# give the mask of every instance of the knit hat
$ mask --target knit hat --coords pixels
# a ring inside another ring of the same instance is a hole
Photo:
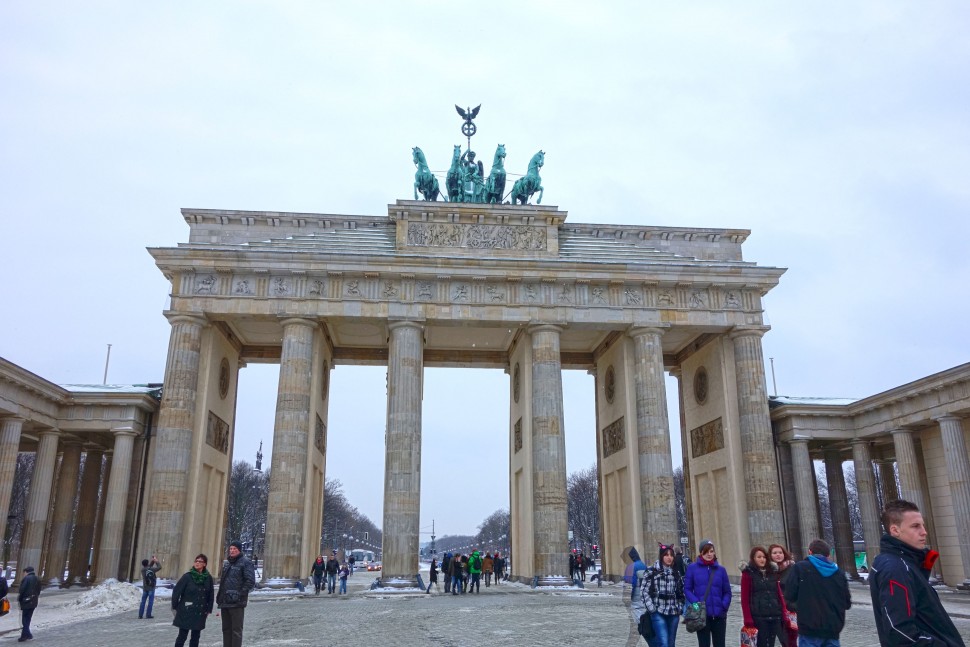
[[[699,545],[698,552],[699,554],[705,551],[706,547],[711,546],[709,547],[714,547],[713,541],[709,539],[702,539]]]
[[[243,549],[242,543],[237,540],[230,543],[230,547],[236,547],[241,553]]]
[[[25,573],[34,573],[35,571],[34,567],[32,566],[27,566],[24,570]]]

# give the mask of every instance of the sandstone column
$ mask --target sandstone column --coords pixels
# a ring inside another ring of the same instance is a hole
[[[920,482],[919,463],[916,453],[912,432],[906,429],[896,429],[891,432],[894,444],[899,477],[899,497],[917,505],[922,512],[924,517],[928,516],[928,510]]]
[[[98,487],[100,482],[103,454],[100,450],[90,449],[86,452],[77,509],[76,521],[69,562],[69,581],[72,585],[87,583],[87,571],[90,564],[90,553],[94,536],[94,526],[98,509]]]
[[[800,556],[805,557],[808,553],[808,545],[813,539],[821,537],[821,526],[817,513],[817,491],[815,487],[814,469],[808,446],[808,439],[795,439],[790,442],[795,488],[798,509],[800,532]]]
[[[62,455],[60,475],[57,482],[57,490],[55,495],[50,544],[45,573],[45,577],[51,585],[61,585],[65,580],[65,569],[67,562],[74,517],[75,499],[78,492],[78,478],[80,469],[81,447],[77,442],[65,443]]]
[[[844,572],[852,579],[859,579],[855,564],[854,549],[849,511],[849,506],[843,468],[843,461],[839,451],[830,449],[825,451],[826,476],[835,543],[836,560]]]
[[[884,504],[896,500],[900,498],[899,491],[897,485],[894,464],[893,460],[882,460],[877,462],[879,471],[880,487]]]
[[[313,335],[318,323],[310,319],[290,318],[282,321],[284,333],[281,357],[269,491],[265,541],[265,567],[264,578],[275,585],[285,581],[290,583],[303,574],[305,565],[300,563],[302,556],[305,496],[307,491],[306,477],[310,431],[310,399],[313,353]],[[313,529],[314,537],[320,529]]]
[[[672,463],[665,389],[663,356],[661,337],[664,332],[663,328],[636,328],[629,331],[634,343],[634,382],[636,402],[638,450],[643,542],[644,548],[661,544],[679,543],[675,507]]]
[[[387,380],[387,409],[385,477],[383,523],[383,580],[386,585],[402,587],[415,586],[418,569],[420,506],[420,486],[423,374],[424,326],[415,321],[397,321],[389,324],[389,350]]]
[[[165,380],[156,436],[151,479],[144,518],[145,526],[138,554],[156,555],[162,563],[162,575],[174,578],[184,566],[180,553],[190,467],[198,383],[202,331],[207,322],[199,316],[176,314],[168,317],[172,326]]]
[[[780,492],[774,452],[772,431],[766,390],[761,339],[767,328],[737,328],[730,334],[734,344],[735,365],[744,481],[748,514],[748,526],[752,545],[766,546],[784,539],[785,535]]]
[[[0,420],[0,542],[6,535],[6,526],[15,475],[21,432],[25,419],[18,417],[8,417]]]
[[[863,534],[867,556],[867,565],[871,566],[875,558],[879,553],[879,547],[881,536],[880,512],[878,506],[869,442],[858,438],[852,445],[856,484],[862,522]]]
[[[534,572],[539,578],[539,585],[558,585],[567,582],[568,566],[567,557],[568,543],[567,497],[563,405],[560,348],[561,327],[551,325],[534,325],[529,328],[532,341],[532,439],[534,530]]]
[[[48,518],[52,486],[57,455],[57,449],[59,434],[57,430],[45,430],[40,433],[33,474],[30,485],[25,515],[25,520],[18,561],[18,584],[22,577],[23,567],[34,566],[38,571],[42,569],[41,555]],[[38,578],[43,575],[38,572]]]
[[[92,546],[90,569],[90,574],[88,579],[89,583],[93,583],[97,581],[98,566],[100,562],[102,541],[106,509],[107,491],[108,480],[112,471],[113,457],[113,452],[106,452],[102,472],[104,487],[98,501]]]
[[[934,418],[940,424],[941,434],[953,508],[953,515],[956,526],[956,536],[959,544],[964,574],[960,588],[970,588],[970,460],[960,418],[951,415]]]
[[[97,581],[102,582],[110,578],[118,578],[121,552],[121,541],[123,533],[131,468],[135,431],[131,429],[114,430],[115,439],[112,464],[106,489],[104,514],[97,570]]]

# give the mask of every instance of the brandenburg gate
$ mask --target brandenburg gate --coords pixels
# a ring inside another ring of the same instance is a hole
[[[751,545],[783,541],[786,534],[764,375],[762,298],[785,271],[742,260],[746,230],[568,223],[566,212],[551,206],[398,201],[382,216],[183,209],[190,231],[188,244],[149,250],[171,285],[169,351],[137,555],[158,555],[168,578],[176,577],[196,552],[221,555],[228,477],[231,469],[238,371],[249,362],[280,363],[265,549],[265,580],[270,584],[297,580],[318,551],[326,470],[330,371],[340,364],[387,365],[386,467],[383,524],[384,582],[409,587],[418,573],[423,371],[426,366],[503,368],[509,375],[508,443],[513,578],[543,585],[561,583],[569,572],[562,369],[586,370],[595,376],[596,430],[604,575],[623,573],[622,548],[633,543],[651,555],[654,543],[678,540],[664,373],[678,376],[692,535],[719,537],[722,560],[740,559]]]

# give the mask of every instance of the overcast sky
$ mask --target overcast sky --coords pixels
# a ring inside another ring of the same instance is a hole
[[[412,196],[411,147],[422,146],[434,171],[445,171],[453,144],[464,143],[454,105],[482,106],[473,146],[488,166],[497,143],[506,145],[509,173],[523,173],[533,152],[545,150],[544,203],[569,211],[568,222],[751,229],[745,260],[790,269],[764,301],[772,331],[764,339],[765,358],[774,357],[780,395],[863,397],[968,361],[970,209],[970,8],[963,2],[667,3],[645,2],[272,2],[61,3],[9,0],[0,4],[0,355],[56,383],[100,383],[107,344],[113,344],[109,383],[162,382],[170,327],[162,315],[170,288],[145,249],[188,241],[180,207],[385,215],[388,203]],[[443,534],[471,533],[490,512],[508,506],[507,375],[497,370],[427,369],[423,417],[422,529]],[[333,374],[327,476],[340,479],[350,500],[381,526],[383,486],[384,368],[338,366]],[[252,365],[241,372],[235,458],[252,461],[260,439],[269,465],[278,368]],[[568,470],[589,467],[595,459],[592,377],[570,370],[565,375]]]

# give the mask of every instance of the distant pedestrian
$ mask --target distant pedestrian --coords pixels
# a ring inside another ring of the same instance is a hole
[[[451,591],[453,595],[458,595],[464,593],[462,586],[462,563],[460,558],[458,555],[454,555],[451,561],[450,569],[451,581]]]
[[[576,566],[577,574],[580,578],[582,582],[586,580],[586,569],[588,566],[587,560],[582,552],[578,552],[576,556]]]
[[[497,551],[493,557],[493,567],[495,583],[497,585],[503,579],[505,566],[505,561]]]
[[[494,567],[494,559],[488,551],[482,561],[482,569],[485,581],[486,587],[490,586],[492,576]]]
[[[576,578],[576,556],[575,551],[571,551],[569,555],[568,560],[569,578],[572,583]]]
[[[324,560],[323,555],[319,555],[311,565],[311,570],[310,574],[313,582],[316,595],[319,595],[323,585],[323,581],[326,570],[326,564]]]
[[[17,642],[23,642],[34,638],[30,630],[30,625],[33,614],[37,606],[41,588],[39,580],[35,574],[35,570],[33,566],[27,566],[24,570],[25,575],[21,581],[18,596],[18,600],[22,613],[22,628],[21,635]]]
[[[139,609],[139,619],[146,617],[152,619],[153,606],[157,582],[157,573],[161,568],[160,563],[154,555],[150,559],[142,559],[142,594]],[[147,603],[147,615],[146,612],[146,601]]]
[[[474,550],[468,562],[469,584],[468,589],[469,593],[474,592],[479,595],[480,591],[480,581],[483,563],[482,558],[478,550]]]
[[[727,616],[732,597],[731,587],[725,568],[718,563],[716,555],[716,548],[711,540],[705,539],[700,542],[698,559],[687,567],[685,578],[685,594],[687,603],[691,604],[702,601],[706,603],[707,618],[705,627],[696,632],[699,647],[725,647]]]
[[[799,647],[840,647],[839,636],[845,624],[845,613],[851,606],[851,597],[844,571],[828,559],[832,549],[823,539],[815,539],[809,545],[809,557],[791,566],[785,580],[783,589],[787,607],[798,614]]]
[[[451,589],[451,581],[450,568],[453,555],[449,552],[445,552],[441,564],[441,571],[445,584],[444,592],[449,593]]]
[[[964,647],[965,643],[941,603],[937,593],[928,581],[933,565],[939,557],[937,551],[926,548],[927,531],[919,508],[909,501],[899,500],[887,503],[882,515],[882,522],[886,533],[881,537],[880,554],[874,559],[868,578],[876,624],[881,645],[892,647],[914,645]]]
[[[339,570],[339,563],[336,556],[336,551],[333,551],[326,563],[327,584],[328,590],[328,594],[332,594],[335,592],[337,585],[337,577]]]
[[[355,557],[352,553],[348,558],[347,562],[349,566],[349,573],[352,575],[355,569],[356,559]]]
[[[173,591],[171,601],[174,616],[173,625],[180,629],[174,647],[182,647],[191,632],[190,647],[198,647],[201,632],[205,627],[206,619],[213,612],[214,593],[213,580],[207,569],[207,556],[199,553],[194,560],[193,567],[180,578]]]
[[[770,562],[766,549],[757,545],[751,550],[748,563],[741,576],[741,604],[744,624],[744,628],[757,630],[757,647],[774,647],[776,636],[784,640],[782,626],[783,606],[776,565]]]
[[[429,576],[429,583],[427,588],[426,593],[430,594],[431,587],[434,586],[436,590],[439,590],[438,583],[438,568],[437,561],[433,558],[430,565]]]
[[[347,594],[347,579],[350,575],[350,569],[348,563],[343,563],[340,568],[339,573],[339,594]]]
[[[629,560],[627,568],[625,569],[624,578],[625,582],[631,584],[631,601],[639,590],[639,579],[641,572],[646,571],[646,565],[642,560],[636,548],[631,546],[626,551],[626,556],[625,560]]]
[[[221,614],[224,647],[241,647],[245,609],[248,603],[248,595],[255,587],[255,571],[251,561],[242,554],[242,544],[234,540],[228,548],[228,558],[223,564],[217,601]]]

